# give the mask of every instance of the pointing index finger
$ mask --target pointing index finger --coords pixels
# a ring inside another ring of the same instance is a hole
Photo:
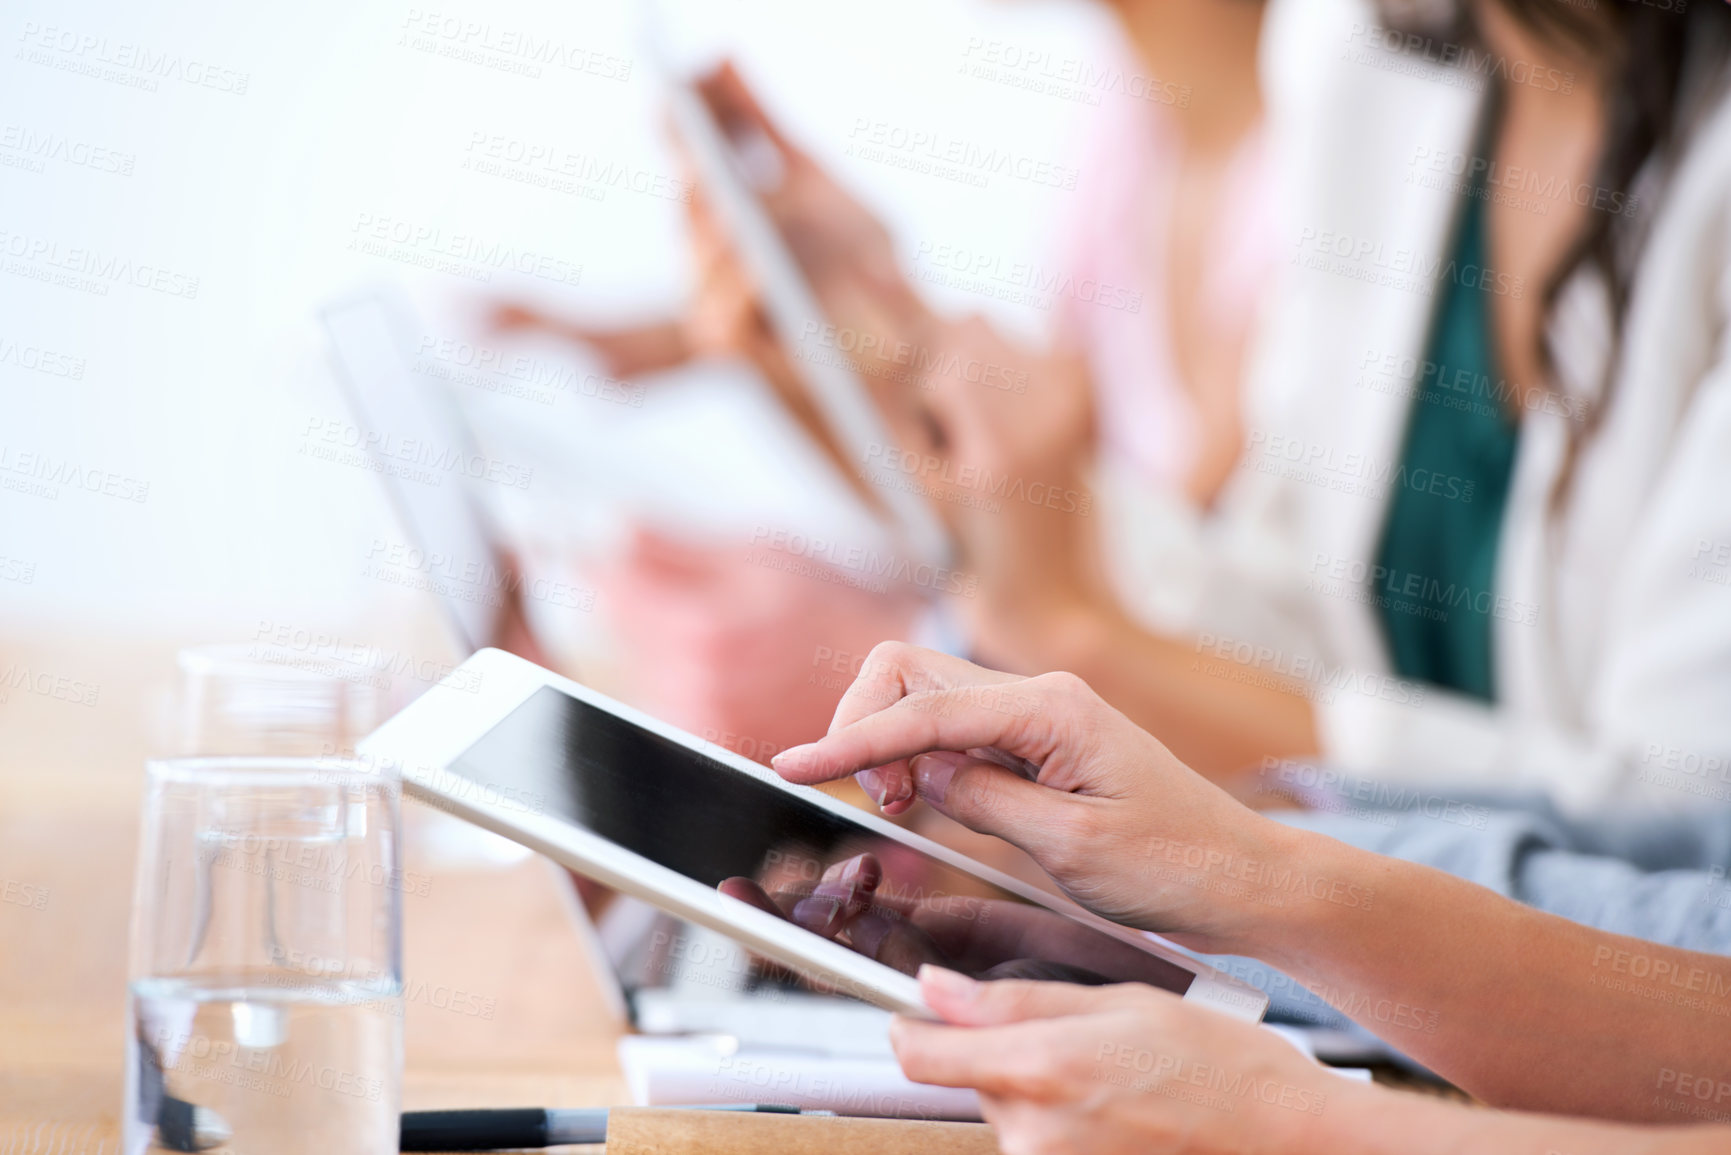
[[[993,685],[1019,681],[1015,676],[984,668],[957,657],[901,642],[883,642],[872,649],[839,703],[829,730],[833,733],[912,694],[969,685]]]
[[[771,762],[779,774],[792,781],[809,784],[832,780],[934,751],[964,752],[988,746],[1037,767],[1050,755],[1050,740],[1034,722],[1041,714],[1039,698],[1031,692],[1010,686],[969,686],[912,694],[837,730],[818,741],[784,751]]]

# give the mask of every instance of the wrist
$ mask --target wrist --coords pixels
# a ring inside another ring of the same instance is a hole
[[[1066,582],[1049,597],[1031,599],[1023,611],[1049,667],[1077,673],[1086,680],[1089,672],[1096,666],[1098,655],[1112,647],[1113,639],[1109,610],[1090,596],[1080,582]]]
[[[1382,1087],[1336,1077],[1339,1087],[1329,1087],[1323,1111],[1304,1120],[1302,1130],[1288,1150],[1309,1155],[1389,1155],[1396,1151],[1404,1155],[1458,1150],[1465,1145],[1464,1125],[1470,1125],[1466,1107],[1416,1095],[1401,1094]]]
[[[1420,1095],[1399,1093],[1376,1085],[1340,1080],[1341,1090],[1329,1089],[1323,1110],[1305,1119],[1299,1134],[1285,1136],[1278,1150],[1309,1155],[1439,1155],[1466,1150],[1541,1152],[1569,1151],[1577,1155],[1658,1150],[1663,1145],[1662,1132],[1614,1123],[1495,1111]]]
[[[1231,820],[1243,830],[1232,842],[1234,850],[1221,866],[1225,876],[1216,896],[1226,896],[1206,932],[1207,951],[1256,958],[1287,972],[1301,959],[1308,960],[1319,943],[1340,941],[1339,922],[1374,906],[1375,889],[1356,876],[1351,863],[1334,852],[1345,848],[1335,841],[1258,815],[1239,812]]]
[[[1366,867],[1369,856],[1332,838],[1259,816],[1270,832],[1267,836],[1280,867],[1271,878],[1287,901],[1252,914],[1240,937],[1237,953],[1247,954],[1305,981],[1329,969],[1329,951],[1349,947],[1361,937],[1355,927],[1388,896],[1379,894],[1378,880]]]
[[[1087,679],[1096,657],[1111,641],[1104,614],[1079,591],[1048,588],[1043,592],[1020,589],[1016,583],[983,582],[972,615],[975,649],[987,663],[1003,668],[1031,671],[1066,670]]]

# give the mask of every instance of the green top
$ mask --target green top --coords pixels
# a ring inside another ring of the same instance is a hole
[[[1391,481],[1392,492],[1372,590],[1396,674],[1489,701],[1495,700],[1492,652],[1495,567],[1520,426],[1502,401],[1505,390],[1497,373],[1488,292],[1481,287],[1487,251],[1483,187],[1474,187],[1463,210],[1452,258],[1439,283],[1440,299],[1419,388],[1412,403],[1400,464]]]

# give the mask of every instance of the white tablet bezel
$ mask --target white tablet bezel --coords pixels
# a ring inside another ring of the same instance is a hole
[[[400,772],[407,793],[528,847],[610,887],[736,939],[741,944],[843,992],[895,1011],[929,1017],[915,979],[693,880],[547,812],[532,799],[503,797],[448,769],[457,758],[534,693],[548,686],[820,807],[882,837],[895,840],[996,887],[1144,949],[1197,975],[1183,997],[1248,1021],[1259,1021],[1268,1004],[1264,993],[1193,960],[1156,937],[1132,931],[1057,900],[987,866],[813,788],[786,783],[771,770],[525,660],[496,649],[483,649],[359,744],[362,757]]]

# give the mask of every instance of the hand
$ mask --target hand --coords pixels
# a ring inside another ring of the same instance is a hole
[[[755,187],[757,199],[779,232],[815,294],[829,328],[823,334],[774,332],[754,283],[699,187],[692,200],[691,229],[700,278],[687,326],[693,345],[750,359],[799,422],[833,460],[858,494],[879,513],[887,509],[881,489],[866,483],[868,462],[857,460],[834,438],[810,398],[801,361],[848,359],[886,419],[894,444],[885,450],[923,443],[931,419],[915,394],[929,351],[927,335],[938,323],[900,270],[892,239],[881,222],[784,134],[759,104],[731,64],[725,64],[698,86],[721,128],[771,173]]]
[[[541,330],[585,346],[601,357],[610,375],[629,378],[707,359],[739,358],[752,364],[853,490],[872,510],[884,512],[883,495],[860,479],[860,464],[836,441],[806,389],[800,367],[789,354],[842,355],[826,348],[793,349],[802,336],[775,333],[755,286],[711,207],[707,190],[693,182],[688,213],[695,286],[691,298],[677,317],[610,329],[555,317],[527,304],[507,301],[492,308],[490,325],[499,332]],[[922,304],[899,272],[892,242],[881,222],[781,133],[729,63],[697,85],[724,131],[737,138],[749,133],[772,149],[777,180],[756,190],[760,202],[782,232],[829,316],[835,322],[895,343],[889,332],[910,329],[926,315]],[[888,382],[867,377],[885,404],[898,401]]]
[[[922,302],[900,272],[892,239],[883,224],[783,133],[763,109],[730,62],[698,83],[698,90],[725,134],[737,143],[749,141],[759,166],[770,173],[753,188],[758,201],[783,237],[828,318],[838,326],[872,334],[887,343],[906,337],[928,316]],[[742,356],[754,363],[785,400],[803,395],[799,370],[787,360],[788,351],[808,335],[774,333],[753,281],[733,248],[733,239],[714,214],[706,189],[697,185],[690,202],[690,224],[698,286],[683,327],[692,354]],[[822,355],[830,349],[792,350]]]
[[[1004,1152],[1126,1153],[1296,1150],[1318,1114],[1343,1111],[1384,1092],[1334,1076],[1271,1033],[1139,984],[1104,987],[1013,981],[978,983],[952,972],[927,967],[920,972],[922,995],[942,1024],[896,1017],[890,1038],[906,1075],[916,1082],[976,1089]]]
[[[669,320],[610,328],[605,328],[554,315],[537,306],[518,301],[495,301],[487,310],[484,324],[501,335],[539,331],[588,348],[601,358],[605,373],[618,378],[632,378],[682,365],[695,354],[681,322]]]
[[[679,317],[608,328],[554,315],[526,302],[505,300],[493,303],[485,314],[488,327],[499,333],[543,332],[585,347],[600,358],[608,375],[626,378],[672,369],[700,359],[737,357],[753,362],[778,389],[789,382],[790,371],[751,284],[707,202],[703,188],[693,188],[688,212],[696,286],[688,307]]]
[[[1083,360],[1074,354],[1039,354],[1018,347],[978,316],[947,322],[932,314],[901,270],[892,238],[883,223],[780,131],[730,63],[703,80],[699,88],[724,130],[736,138],[749,134],[773,149],[775,176],[758,189],[759,199],[785,239],[832,322],[855,338],[843,346],[889,412],[892,424],[921,419],[937,439],[919,443],[919,449],[957,454],[959,463],[1044,474],[1070,468],[1085,453],[1091,429],[1090,394]],[[727,248],[698,198],[693,198],[694,218],[718,250]],[[909,400],[906,386],[917,382],[928,396]],[[742,276],[729,281],[730,286],[749,288]],[[896,357],[861,350],[901,350]]]
[[[773,144],[782,174],[760,198],[793,250],[860,377],[873,392],[896,444],[883,447],[882,459],[850,463],[849,478],[862,474],[878,487],[916,482],[960,541],[963,565],[980,578],[977,594],[962,606],[975,635],[989,648],[1029,663],[1069,611],[1112,599],[1096,560],[1099,552],[1088,517],[1093,499],[1083,479],[1092,436],[1091,386],[1081,357],[1068,353],[1042,354],[1020,348],[978,316],[950,322],[933,314],[901,273],[887,229],[776,128],[731,66],[725,66],[703,84],[704,95],[724,125],[736,124]],[[772,383],[782,371],[759,341],[756,359]],[[717,277],[717,283],[747,285],[745,277]],[[814,347],[812,355],[835,355],[836,350]]]
[[[935,448],[965,464],[999,472],[1033,473],[1035,480],[1060,480],[1058,475],[1078,472],[1089,451],[1092,427],[1092,394],[1086,363],[1068,351],[1036,352],[1009,340],[981,316],[973,315],[946,322],[933,338],[922,382],[939,440]]]
[[[789,139],[767,114],[731,62],[725,62],[697,86],[724,133],[737,142],[748,135],[773,149],[773,176],[760,182],[755,191],[828,311],[835,303],[827,295],[838,286],[862,281],[895,298],[914,295],[900,272],[892,239],[880,220]]]
[[[972,829],[1004,838],[1022,848],[1076,901],[1115,922],[1168,934],[1198,950],[1227,952],[1240,949],[1285,897],[1263,892],[1256,880],[1285,876],[1296,835],[1248,809],[1180,763],[1162,744],[1109,707],[1075,676],[1061,673],[1022,678],[983,669],[962,660],[900,643],[883,643],[874,649],[841,702],[825,739],[778,754],[771,764],[787,780],[813,784],[854,774],[887,814],[901,813],[918,798]]]
[[[974,595],[959,604],[978,646],[1032,666],[1042,665],[1037,645],[1017,644],[1024,635],[1045,636],[1046,628],[1073,609],[1113,598],[1099,566],[1092,493],[1086,479],[1093,429],[1090,382],[1082,359],[1065,353],[1040,354],[1018,347],[978,317],[933,326],[923,357],[930,367],[912,398],[922,409],[922,420],[902,423],[897,436],[911,451],[883,457],[872,472],[879,484],[917,483],[949,523],[961,546],[961,565],[979,578]]]

